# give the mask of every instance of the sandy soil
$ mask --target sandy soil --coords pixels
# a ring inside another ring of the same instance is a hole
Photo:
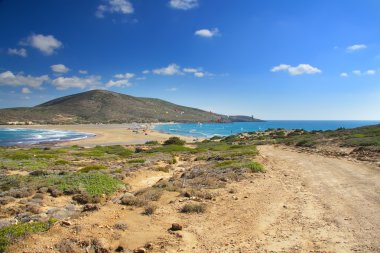
[[[73,145],[90,146],[101,145],[142,144],[148,141],[163,141],[174,135],[165,134],[149,129],[149,124],[145,124],[148,128],[148,130],[144,131],[143,124],[137,124],[142,127],[136,131],[128,128],[136,126],[131,124],[111,124],[103,125],[87,124],[85,125],[43,125],[21,126],[0,126],[1,127],[12,128],[23,128],[46,129],[51,129],[73,131],[96,134],[97,136],[86,139],[58,143],[57,146],[68,146]],[[187,137],[180,137],[188,142],[192,142],[195,138]]]
[[[32,236],[12,246],[9,252],[57,252],[55,246],[62,238],[70,238],[80,240],[91,237],[106,239],[114,250],[119,245],[129,249],[135,249],[150,241],[155,246],[151,252],[305,252],[380,252],[380,170],[362,163],[335,158],[324,157],[317,154],[306,154],[271,146],[261,146],[259,160],[266,166],[267,174],[250,174],[247,180],[230,184],[226,188],[215,190],[217,197],[213,200],[206,201],[207,211],[202,214],[182,214],[177,211],[184,201],[177,193],[166,192],[159,201],[157,212],[151,216],[142,216],[140,208],[132,209],[109,202],[102,207],[100,211],[88,214],[78,219],[72,220],[73,226],[67,227],[57,224],[47,233]],[[185,169],[191,162],[180,161],[170,173],[145,170],[139,171],[128,180],[134,191],[151,185],[160,179],[168,177]],[[167,230],[174,221],[183,224],[184,230],[171,235]],[[123,220],[129,225],[127,231],[122,233],[112,229],[112,225]]]

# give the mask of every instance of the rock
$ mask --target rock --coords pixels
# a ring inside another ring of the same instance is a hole
[[[77,241],[73,239],[63,239],[62,241],[55,245],[55,248],[61,253],[80,253],[84,251],[79,247],[79,246]]]
[[[15,198],[23,198],[28,197],[32,195],[33,195],[34,192],[31,190],[27,188],[22,188],[18,189],[13,189],[9,191],[9,195]]]
[[[115,249],[115,252],[124,252],[125,251],[124,248],[125,247],[119,246]]]
[[[153,248],[153,243],[149,243],[151,242],[147,243],[146,243],[144,247],[145,249],[152,250]]]
[[[89,196],[85,194],[80,194],[73,196],[72,199],[80,204],[87,204],[89,201]]]
[[[84,204],[84,208],[83,206],[82,212],[89,212],[96,211],[100,210],[100,206],[96,204],[86,204],[85,206]]]
[[[46,187],[42,187],[38,189],[39,194],[40,193],[44,193],[48,192],[48,188]]]
[[[40,193],[37,193],[31,198],[36,199],[42,199],[40,200],[44,199],[44,194]]]
[[[120,222],[115,224],[114,223],[113,228],[124,231],[128,229],[128,225],[125,223]]]
[[[48,191],[51,195],[53,197],[58,197],[63,195],[63,192],[61,190],[54,188],[50,187],[49,186]]]
[[[146,253],[147,252],[145,248],[140,248],[133,250],[133,253]]]
[[[191,194],[190,193],[186,191],[186,192],[183,193],[183,196],[186,197],[190,198],[191,196]]]
[[[32,204],[30,206],[29,204],[26,208],[26,211],[30,212],[34,214],[38,214],[41,213],[41,209],[38,205]]]
[[[95,252],[98,253],[109,253],[111,248],[108,242],[105,238],[101,238],[97,239],[93,239],[92,242],[92,246]]]
[[[69,221],[63,220],[63,222],[62,220],[60,224],[63,226],[70,226],[73,224]]]
[[[182,230],[182,225],[181,225],[178,223],[173,223],[170,229],[171,231],[175,231]]]
[[[35,170],[37,171],[33,171],[28,174],[31,176],[43,176],[49,174],[47,172],[39,170]]]

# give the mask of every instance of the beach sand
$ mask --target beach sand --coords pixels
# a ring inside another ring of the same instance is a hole
[[[45,129],[52,129],[57,130],[72,131],[95,134],[96,136],[85,139],[61,142],[57,143],[56,146],[65,146],[78,145],[87,147],[99,145],[116,145],[143,144],[148,141],[157,141],[162,142],[174,135],[167,134],[158,132],[151,129],[152,124],[109,124],[105,125],[89,124],[83,125],[40,125],[4,126],[0,126],[6,128],[22,128]],[[180,138],[185,140],[188,142],[193,142],[195,138],[181,136]]]

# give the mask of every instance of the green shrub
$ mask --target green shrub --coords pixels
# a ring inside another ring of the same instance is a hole
[[[165,144],[163,145],[177,145],[182,146],[186,143],[183,139],[182,141],[179,137],[171,137],[163,143]]]
[[[69,161],[63,160],[58,160],[53,163],[56,165],[68,165],[69,163]]]
[[[255,161],[253,161],[247,164],[246,165],[246,166],[250,171],[255,173],[260,172],[265,172],[265,169],[263,165]]]
[[[48,181],[48,185],[56,187],[64,192],[78,192],[83,191],[90,195],[91,197],[96,196],[100,196],[103,194],[109,195],[113,193],[117,190],[124,185],[120,181],[115,179],[108,175],[100,173],[74,173],[60,176],[58,175],[50,176],[47,181]]]
[[[159,142],[157,141],[148,141],[144,143],[147,145],[159,145]]]
[[[78,171],[78,172],[83,173],[87,173],[93,171],[95,171],[104,170],[108,168],[103,165],[90,165],[88,166],[87,166],[79,170]]]
[[[0,252],[2,252],[6,250],[7,246],[19,239],[21,239],[25,237],[30,234],[35,233],[47,231],[55,221],[56,220],[50,220],[47,222],[41,222],[23,223],[15,224],[0,228]]]
[[[132,159],[127,162],[129,163],[143,163],[147,160],[143,159]]]

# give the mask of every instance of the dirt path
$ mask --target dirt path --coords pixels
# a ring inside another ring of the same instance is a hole
[[[262,161],[266,166],[269,172],[265,175],[255,175],[251,180],[232,184],[208,210],[203,216],[193,216],[188,224],[188,230],[194,234],[196,239],[196,246],[193,252],[380,252],[380,171],[362,164],[334,158],[328,158],[317,155],[299,153],[269,146],[260,147]],[[227,194],[228,189],[234,189],[237,193]]]

